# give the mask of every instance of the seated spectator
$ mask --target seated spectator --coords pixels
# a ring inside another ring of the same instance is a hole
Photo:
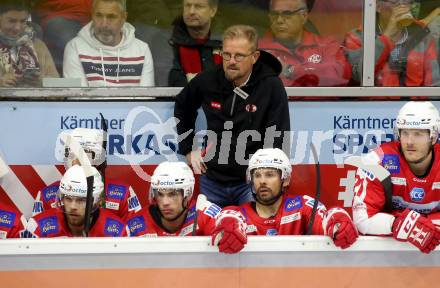
[[[303,26],[307,23],[308,13],[307,4],[305,0],[272,0],[270,7],[269,16],[271,24],[271,31],[267,33],[259,42],[259,48],[268,51],[279,59],[283,66],[283,70],[280,76],[285,86],[346,86],[351,76],[350,66],[344,54],[342,46],[335,40],[331,38],[322,37],[305,30]]]
[[[59,77],[52,58],[45,44],[40,40],[36,38],[33,28],[27,23],[30,15],[30,10],[26,0],[2,0],[0,4],[0,87],[36,87],[41,86],[43,77]]]
[[[414,0],[377,0],[377,15],[375,49],[375,86],[436,86],[440,85],[439,65],[437,59],[437,50],[435,41],[429,36],[430,30],[424,26],[423,21],[417,21],[411,14],[411,5]],[[347,34],[345,41],[346,53],[352,67],[352,76],[355,81],[361,81],[362,77],[362,60],[363,54],[362,45],[363,37],[361,27]]]
[[[60,74],[62,74],[63,55],[64,49],[67,43],[76,36],[80,29],[90,21],[91,15],[92,0],[34,0],[35,4],[32,8],[32,14],[33,20],[37,22],[42,28],[44,33],[44,41],[47,45],[53,57],[57,69]]]
[[[80,78],[82,86],[86,87],[89,86],[99,87],[106,86],[154,86],[154,76],[152,55],[147,44],[135,38],[135,30],[133,26],[126,22],[127,14],[125,0],[94,0],[92,11],[92,21],[80,30],[79,34],[67,44],[64,54],[63,71],[64,78]]]
[[[24,216],[20,212],[13,208],[1,202],[0,203],[0,239],[15,238],[19,238],[23,232],[27,222]]]
[[[127,236],[127,232],[125,224],[120,218],[104,208],[100,208],[102,199],[101,195],[104,189],[104,185],[98,171],[92,167],[94,175],[93,182],[92,211],[90,215],[91,226],[89,231],[85,232],[85,224],[87,216],[85,215],[87,194],[87,186],[86,175],[83,168],[78,165],[74,165],[66,171],[60,182],[60,190],[59,205],[55,208],[50,209],[30,218],[26,226],[25,237],[33,238],[68,237],[80,237],[88,235],[90,237],[116,237]]]
[[[202,71],[213,67],[218,64],[222,63],[222,59],[220,55],[221,47],[221,40],[216,38],[211,35],[211,23],[217,11],[218,0],[183,0],[183,14],[174,21],[174,28],[170,43],[173,47],[174,55],[173,67],[169,73],[169,86],[182,87],[186,85],[192,78]]]

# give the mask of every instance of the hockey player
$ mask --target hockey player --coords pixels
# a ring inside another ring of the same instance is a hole
[[[116,215],[125,220],[128,214],[133,212],[139,211],[141,207],[140,203],[132,187],[123,183],[110,182],[105,179],[105,207],[115,213]],[[106,163],[106,158],[105,151],[103,147],[103,130],[83,128],[77,128],[71,131],[71,136],[76,139],[85,151],[92,165],[96,167],[102,175],[105,175]],[[58,181],[40,190],[36,197],[33,208],[33,217],[45,210],[56,207],[59,183]],[[64,148],[65,153],[64,158],[64,165],[67,170],[75,164],[79,164],[79,162],[74,154],[70,150],[67,144]]]
[[[27,222],[25,217],[21,213],[15,209],[1,202],[0,203],[0,239],[13,238],[19,238],[23,232]]]
[[[82,167],[78,165],[74,165],[66,171],[60,182],[59,195],[60,204],[56,208],[52,208],[41,213],[29,219],[26,228],[25,236],[34,238],[45,237],[80,237],[84,236],[85,217],[85,212],[87,193],[87,185],[86,176]],[[123,221],[117,216],[105,209],[100,207],[101,195],[103,192],[103,184],[100,174],[96,169],[92,167],[94,171],[93,192],[93,203],[91,217],[91,226],[88,237],[116,237],[127,236],[127,230]]]
[[[290,182],[290,177],[292,169],[289,159],[283,151],[277,148],[258,149],[250,159],[248,170],[248,180],[252,182],[255,201],[247,203],[238,207],[225,207],[224,210],[235,209],[241,211],[247,221],[247,235],[304,235],[310,222],[315,199],[306,195],[302,196],[290,196],[285,193]],[[358,237],[358,233],[348,213],[340,208],[333,208],[327,211],[324,205],[319,203],[311,231],[313,235],[326,235],[330,236],[335,245],[344,249],[353,244]]]
[[[381,145],[367,155],[367,159],[384,167],[391,175],[391,189],[387,189],[372,173],[359,168],[357,172],[353,203],[353,219],[360,233],[367,235],[392,235],[396,240],[409,242],[425,253],[429,253],[438,246],[440,239],[439,227],[433,224],[440,225],[440,146],[437,142],[440,119],[438,109],[430,102],[408,102],[400,110],[396,120],[395,133],[398,140]]]
[[[196,201],[192,199],[195,180],[192,171],[186,163],[182,162],[162,162],[155,170],[151,178],[151,182],[149,195],[151,204],[148,209],[143,209],[134,215],[127,221],[127,225],[130,231],[131,236],[153,237],[158,236],[171,236],[212,235],[219,247],[219,252],[231,253],[235,253],[241,250],[247,242],[246,231],[246,227],[243,216],[238,211],[230,211],[226,213],[221,212],[221,208],[215,204],[203,199]]]

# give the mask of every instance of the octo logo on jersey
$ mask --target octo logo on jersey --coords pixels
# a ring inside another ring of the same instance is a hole
[[[424,189],[416,187],[412,189],[410,193],[411,200],[415,202],[419,202],[422,201],[425,195]]]

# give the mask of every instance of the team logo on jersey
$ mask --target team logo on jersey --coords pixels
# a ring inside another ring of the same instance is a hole
[[[318,54],[311,54],[313,55],[309,56],[308,61],[310,63],[318,64],[319,63],[322,61],[322,56]]]
[[[41,237],[46,237],[50,235],[50,234],[54,234],[58,233],[59,229],[58,221],[56,216],[50,216],[52,217],[48,217],[40,219],[38,222],[39,228],[40,226]]]
[[[285,206],[284,210],[287,212],[289,212],[298,209],[302,207],[301,198],[301,196],[298,196],[294,198],[287,198],[285,202]]]
[[[134,217],[128,221],[127,225],[128,225],[130,231],[130,235],[135,235],[141,232],[146,230],[147,227],[145,223],[144,217],[140,216],[136,216],[138,217]]]
[[[188,212],[187,216],[184,223],[185,224],[191,221],[195,218],[196,212],[196,206],[193,206]]]
[[[390,173],[395,174],[400,173],[400,165],[399,156],[394,154],[385,154],[382,160],[382,166],[390,172]]]
[[[221,110],[221,103],[212,101],[211,103],[211,107],[218,110]]]
[[[416,187],[412,189],[410,193],[411,200],[415,202],[419,202],[422,201],[425,195],[424,189]]]
[[[3,227],[10,228],[13,226],[15,219],[16,216],[15,213],[4,211],[0,210],[0,227]]]
[[[59,186],[57,185],[52,185],[47,187],[42,190],[43,197],[45,201],[45,202],[49,202],[53,200],[56,200],[58,194],[59,188]]]
[[[123,200],[125,197],[126,192],[127,194],[127,187],[123,185],[121,185],[109,184],[108,186],[107,197],[111,199],[119,200]]]
[[[266,231],[266,235],[269,236],[274,236],[278,235],[278,233],[277,229],[271,228],[273,229],[269,229]]]
[[[253,104],[248,104],[245,106],[245,110],[248,112],[252,113],[257,111],[257,106]]]
[[[113,237],[117,237],[122,235],[123,224],[116,220],[109,218],[107,218],[105,223],[104,230],[104,234]]]

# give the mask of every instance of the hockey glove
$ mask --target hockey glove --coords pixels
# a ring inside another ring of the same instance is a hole
[[[324,218],[323,223],[323,227],[326,235],[330,236],[334,242],[335,246],[345,249],[351,246],[357,239],[359,235],[357,230],[350,216],[344,209],[340,208],[333,208],[328,210]]]
[[[430,220],[421,215],[417,212],[409,209],[405,209],[401,214],[397,216],[393,224],[392,233],[393,231],[393,236],[396,240],[405,242],[407,241],[418,248],[422,252],[427,254],[434,250],[438,246],[440,242],[440,232]]]
[[[247,238],[246,229],[247,225],[243,216],[240,212],[232,210],[222,210],[218,216],[216,220],[216,227],[212,235],[212,245],[218,245],[220,252],[231,254],[236,253],[242,250],[247,242]]]

